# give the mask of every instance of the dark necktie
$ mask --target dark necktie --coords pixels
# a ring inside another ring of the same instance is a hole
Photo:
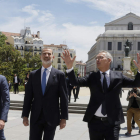
[[[106,94],[108,86],[107,85],[107,81],[105,75],[107,73],[101,73],[104,75],[103,84],[103,88],[104,94]],[[105,100],[102,104],[102,108],[101,113],[104,115],[106,115],[106,105]]]
[[[46,75],[47,77],[46,72],[47,69],[44,69],[43,75],[42,78],[42,89],[43,95],[44,95],[46,87]]]

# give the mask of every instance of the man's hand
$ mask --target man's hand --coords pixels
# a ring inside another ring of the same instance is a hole
[[[24,126],[29,126],[29,121],[27,117],[23,117],[23,122]]]
[[[60,129],[63,129],[66,125],[66,120],[65,119],[61,119],[60,122]]]
[[[0,120],[0,130],[2,130],[4,128],[5,124],[4,120]]]
[[[139,72],[140,72],[140,56],[138,52],[137,54],[137,63],[134,59],[133,61],[136,66],[137,67]]]
[[[130,99],[133,95],[131,92],[129,97]]]
[[[136,93],[133,92],[133,96],[136,97],[137,97]]]
[[[63,52],[63,56],[60,57],[64,60],[67,67],[67,69],[71,69],[73,65],[74,61],[76,57],[75,55],[73,59],[72,59],[68,50],[66,50]]]

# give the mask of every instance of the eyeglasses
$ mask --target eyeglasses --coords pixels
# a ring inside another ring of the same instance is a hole
[[[95,58],[95,60],[99,59],[98,60],[105,58],[106,57],[100,56],[99,56]]]

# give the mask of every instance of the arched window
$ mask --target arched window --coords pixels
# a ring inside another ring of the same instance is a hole
[[[133,24],[134,23],[130,22],[128,24],[128,30],[133,30]]]
[[[40,50],[41,52],[41,48],[40,46]]]
[[[16,45],[15,49],[19,50],[18,49],[18,46]]]
[[[23,50],[23,46],[21,46],[21,50]]]
[[[35,52],[37,49],[37,47],[35,47]]]

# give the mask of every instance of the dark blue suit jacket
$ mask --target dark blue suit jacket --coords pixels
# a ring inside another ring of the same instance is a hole
[[[101,104],[105,101],[106,103],[106,109],[108,118],[108,122],[109,120],[110,124],[115,125],[119,124],[124,123],[124,118],[121,104],[120,100],[119,95],[120,92],[122,87],[140,87],[140,73],[137,73],[137,74],[134,80],[131,79],[124,76],[121,72],[111,71],[110,72],[110,84],[108,90],[106,94],[104,94],[100,80],[100,72],[94,72],[85,77],[77,79],[75,75],[73,70],[72,72],[68,73],[68,77],[69,77],[71,84],[77,86],[77,85],[81,86],[85,86],[90,88],[90,92],[91,94],[89,103],[84,117],[83,121],[88,122],[90,122],[92,119],[95,113]]]
[[[5,76],[1,75],[0,76],[0,120],[4,120],[6,123],[9,109],[10,102],[9,91],[9,87],[6,79]]]
[[[66,81],[64,73],[52,67],[44,95],[42,94],[41,81],[41,69],[36,70],[30,73],[30,74],[26,89],[24,102],[23,109],[22,117],[28,117],[31,110],[31,112],[30,123],[33,124],[37,121],[41,112],[42,109],[45,116],[46,121],[49,125],[54,126],[55,126],[59,125],[60,121],[60,119],[68,119],[68,103]],[[59,106],[59,98],[60,100],[60,109]]]

